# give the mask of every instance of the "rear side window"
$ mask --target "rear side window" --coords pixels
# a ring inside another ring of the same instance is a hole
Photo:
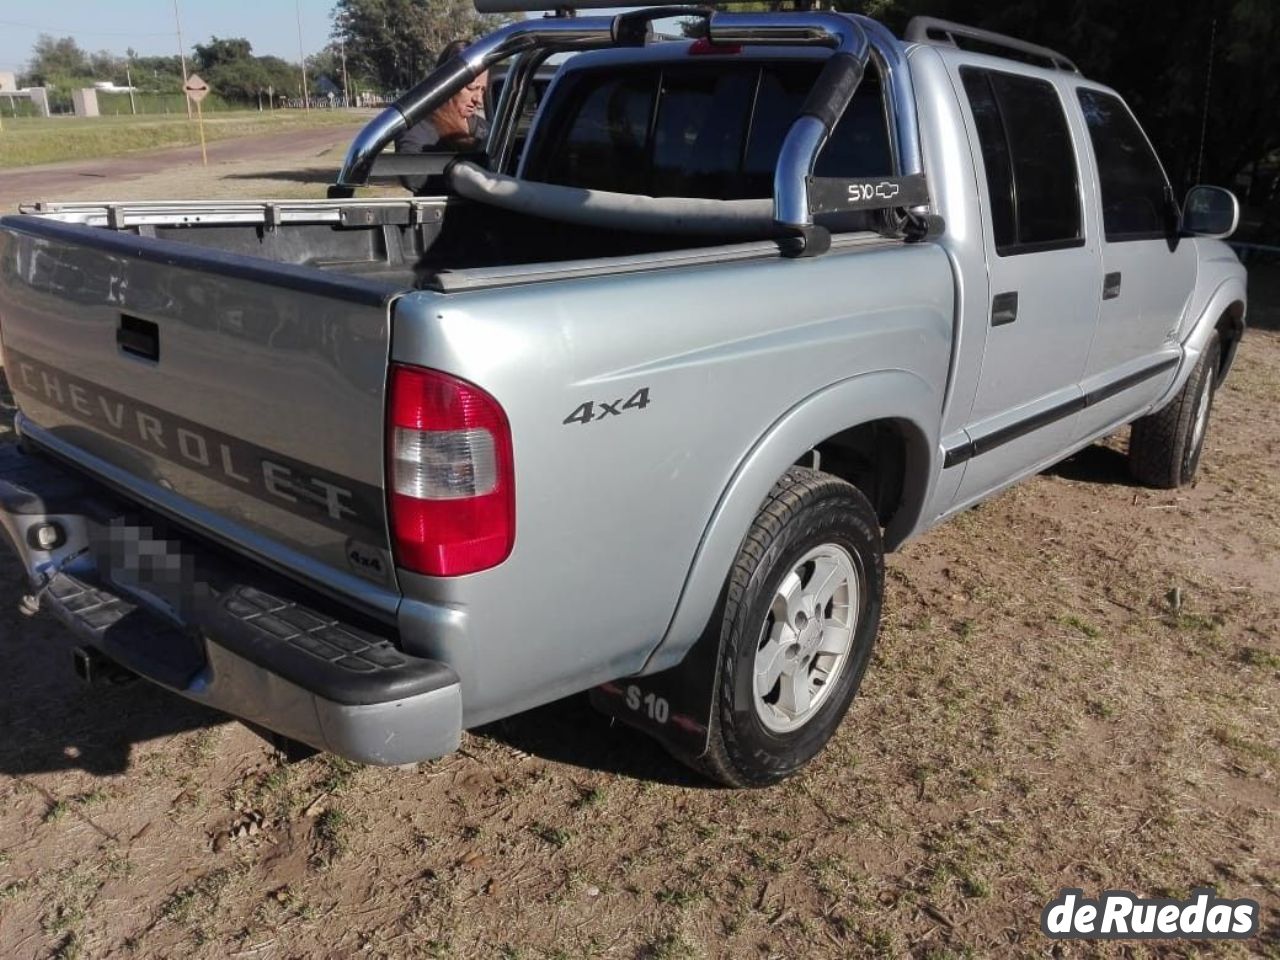
[[[656,92],[652,77],[641,74],[624,74],[612,77],[593,87],[575,90],[575,111],[565,126],[546,181],[595,189],[609,189],[632,193],[641,192],[647,186],[648,136]]]
[[[659,106],[652,138],[652,167],[650,189],[655,196],[712,196],[722,189],[721,180],[738,169],[748,126],[755,78],[738,71],[723,73],[698,70],[690,72],[671,71],[663,74]]]
[[[637,67],[620,76],[617,69],[585,71],[565,79],[550,113],[540,122],[538,142],[532,144],[524,175],[545,182],[636,194],[717,199],[766,198],[772,196],[774,170],[781,145],[822,65],[817,61],[729,64],[718,62]],[[880,85],[870,70],[818,160],[816,175],[849,177],[891,175],[892,157]]]
[[[1165,238],[1170,195],[1165,175],[1149,143],[1124,103],[1117,97],[1096,90],[1078,89],[1078,95],[1089,132],[1100,181],[1105,234],[1108,242],[1160,238]]]
[[[1036,78],[966,67],[960,72],[975,121],[991,202],[996,253],[1005,256],[1084,245],[1077,163],[1063,107],[1053,84]]]

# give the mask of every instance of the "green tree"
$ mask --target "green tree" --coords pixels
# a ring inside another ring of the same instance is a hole
[[[407,89],[427,75],[433,67],[439,51],[451,40],[473,38],[491,30],[501,22],[501,18],[483,17],[476,14],[471,0],[338,0],[334,10],[333,40],[345,43],[349,71],[374,80],[385,91]]]
[[[48,85],[55,78],[87,77],[92,75],[92,68],[88,57],[72,37],[55,38],[47,34],[40,34],[33,48],[26,75],[28,81],[36,85]]]
[[[220,38],[212,36],[208,44],[197,44],[193,46],[197,68],[204,70],[210,70],[222,65],[252,60],[252,45],[246,38]]]

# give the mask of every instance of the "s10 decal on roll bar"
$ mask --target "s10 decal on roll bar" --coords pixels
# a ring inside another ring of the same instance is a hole
[[[815,215],[855,210],[867,210],[921,206],[930,202],[926,178],[921,173],[906,176],[845,179],[847,178],[808,177],[810,212]]]

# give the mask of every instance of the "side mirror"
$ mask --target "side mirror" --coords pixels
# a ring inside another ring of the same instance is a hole
[[[1224,240],[1236,231],[1240,217],[1240,209],[1238,199],[1228,190],[1213,186],[1197,185],[1188,192],[1183,208],[1181,227],[1183,233]]]

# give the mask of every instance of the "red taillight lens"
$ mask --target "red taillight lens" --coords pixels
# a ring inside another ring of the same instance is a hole
[[[470,383],[436,371],[402,365],[391,366],[388,426],[388,486],[391,526],[398,566],[414,572],[438,576],[454,576],[476,572],[499,564],[511,553],[515,532],[514,475],[510,427],[502,408],[491,396]]]

